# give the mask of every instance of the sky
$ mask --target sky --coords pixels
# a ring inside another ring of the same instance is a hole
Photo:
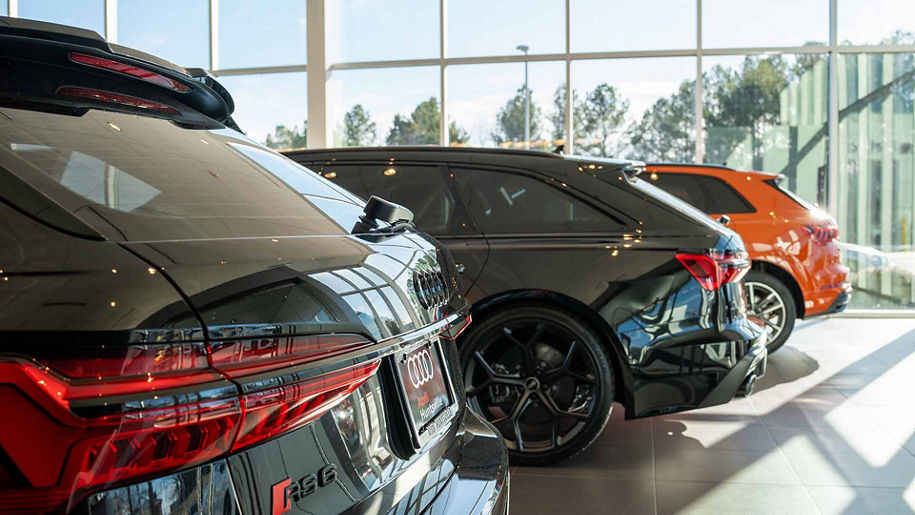
[[[337,0],[328,2],[327,25],[329,62],[438,58],[440,48],[439,2],[431,0]],[[565,0],[449,0],[446,49],[449,57],[516,55],[519,43],[529,45],[532,55],[564,52]],[[571,0],[571,51],[576,52],[688,49],[696,47],[696,0]],[[828,0],[703,0],[703,47],[728,48],[791,46],[828,39]],[[220,68],[305,64],[306,17],[304,0],[219,0]],[[117,0],[118,43],[156,54],[183,66],[206,67],[209,62],[208,2],[204,0]],[[437,66],[395,69],[334,71],[328,79],[329,118],[332,128],[342,125],[343,114],[358,102],[368,109],[378,126],[378,143],[383,142],[395,113],[409,114],[420,101],[441,95]],[[612,83],[629,102],[634,118],[658,98],[674,93],[682,80],[695,78],[695,57],[573,61],[572,86],[582,94],[602,82]],[[522,63],[476,65],[456,65],[448,67],[449,118],[471,132],[474,144],[490,144],[497,111],[523,83]],[[255,139],[262,142],[276,124],[300,125],[306,116],[306,81],[303,73],[220,78],[237,100],[236,120]],[[897,29],[915,31],[915,0],[838,0],[838,39],[859,44],[876,43]],[[81,26],[104,33],[104,0],[19,0],[19,16]],[[551,107],[553,91],[566,79],[564,62],[531,62],[529,69],[533,101],[544,108]]]

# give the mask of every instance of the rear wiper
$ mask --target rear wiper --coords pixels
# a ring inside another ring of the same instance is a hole
[[[351,234],[368,233],[394,233],[416,229],[413,222],[414,214],[410,209],[377,196],[372,196],[366,204],[358,221],[351,230]],[[383,221],[388,225],[382,225],[378,223]]]

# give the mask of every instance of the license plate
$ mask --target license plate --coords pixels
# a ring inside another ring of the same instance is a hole
[[[442,359],[439,344],[434,341],[428,341],[419,346],[395,357],[396,363],[395,367],[401,387],[408,414],[408,420],[413,431],[414,443],[419,447],[425,444],[433,434],[453,417],[457,410],[453,388]]]

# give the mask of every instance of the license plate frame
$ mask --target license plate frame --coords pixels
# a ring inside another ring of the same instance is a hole
[[[406,350],[396,353],[393,357],[393,366],[397,389],[403,408],[403,415],[411,432],[411,439],[415,449],[420,449],[436,434],[454,418],[458,411],[458,398],[448,369],[445,362],[443,349],[438,338],[430,338]],[[423,416],[422,407],[418,403],[423,392],[429,393],[432,390],[435,394],[427,402],[441,402],[445,404],[428,416]],[[433,378],[421,368],[421,362],[427,358],[432,361],[434,373]],[[440,376],[441,382],[435,380]],[[412,379],[409,373],[413,370]],[[424,388],[428,383],[430,388]]]

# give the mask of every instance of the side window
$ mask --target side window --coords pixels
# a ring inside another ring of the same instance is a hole
[[[594,208],[553,186],[526,176],[510,173],[482,170],[455,168],[454,172],[472,217],[485,234],[527,233],[604,232],[620,230],[620,223]]]
[[[656,173],[657,179],[652,178],[651,182],[657,186],[691,204],[707,214],[738,214],[755,212],[755,208],[731,186],[719,178],[699,175],[689,174],[665,173]]]
[[[738,192],[731,186],[723,180],[713,177],[699,177],[700,181],[707,191],[710,197],[715,200],[717,205],[715,213],[728,214],[752,213],[756,211],[754,207]]]
[[[435,235],[469,232],[466,216],[462,217],[456,196],[447,185],[444,174],[444,168],[432,165],[393,165],[385,164],[335,165],[325,167],[323,176],[366,199],[375,195],[410,208],[415,216],[415,222],[419,230]]]
[[[707,197],[697,180],[698,176],[684,174],[666,173],[653,173],[649,176],[651,183],[686,202],[694,206],[707,214],[714,212],[714,204]]]
[[[323,177],[342,187],[366,201],[371,195],[364,191],[364,186],[360,176],[360,165],[335,165],[324,167],[322,174]],[[316,170],[321,169],[320,165],[316,165],[312,168]]]

